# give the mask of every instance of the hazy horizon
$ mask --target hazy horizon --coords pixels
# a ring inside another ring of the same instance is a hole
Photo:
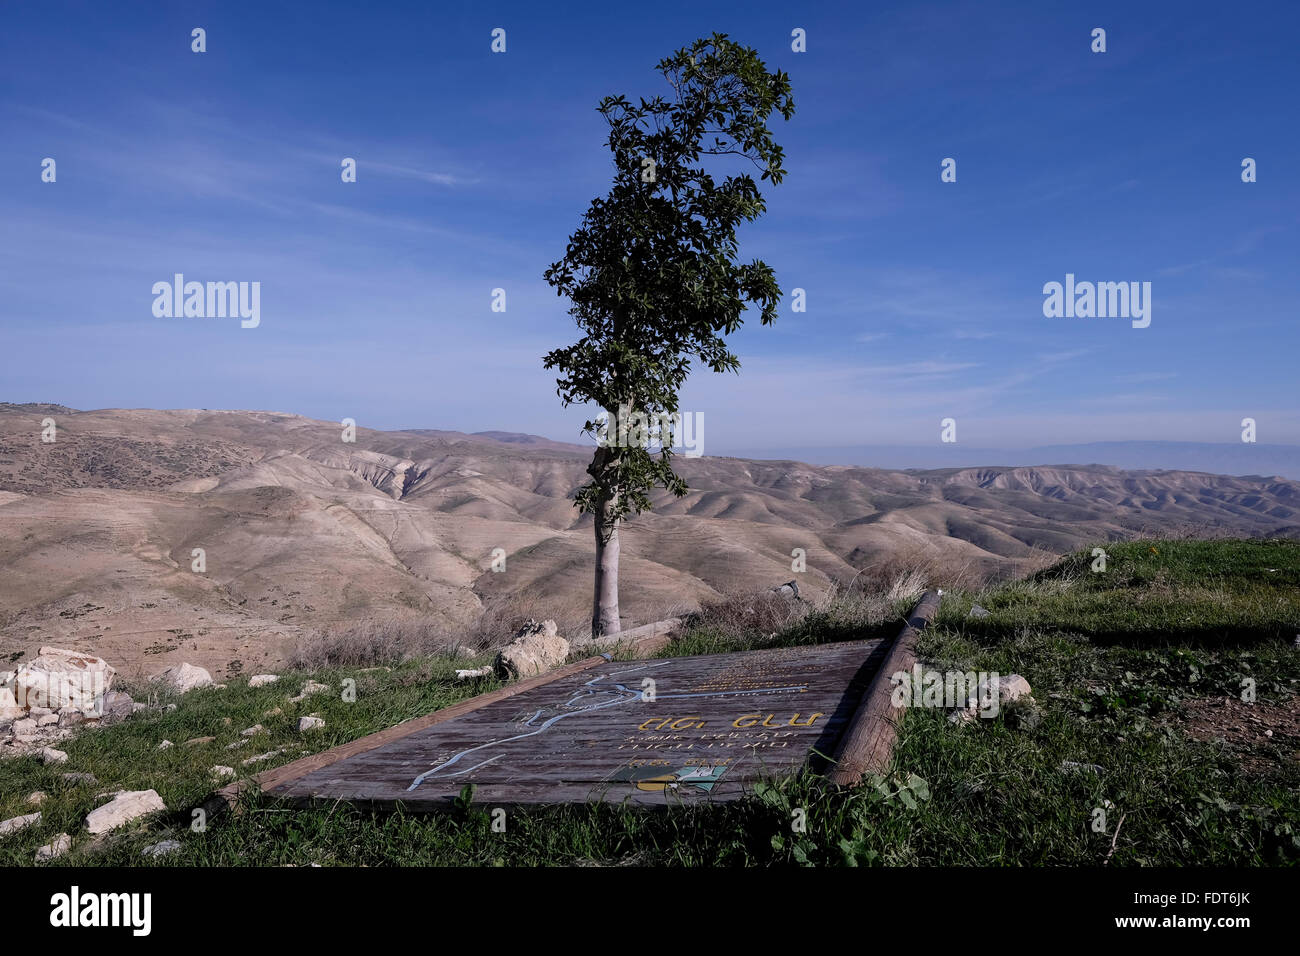
[[[701,449],[702,455],[768,461],[792,460],[820,466],[839,465],[901,470],[922,470],[975,467],[1015,467],[1100,464],[1128,470],[1177,470],[1241,476],[1278,476],[1300,480],[1300,445],[1282,443],[1184,442],[1157,440],[1129,440],[1124,441],[997,447],[980,447],[957,444],[865,444],[838,446],[792,446],[738,447],[708,442]],[[470,430],[445,422],[402,425],[377,431],[454,432],[478,436],[511,435],[579,446],[595,445],[590,437],[579,434],[573,437],[539,434],[508,427]],[[187,409],[135,409],[157,411],[250,412],[291,415],[324,422],[330,420],[286,409],[237,409],[191,408]],[[0,402],[0,407],[32,405],[69,405],[58,402]],[[114,407],[73,410],[77,412],[115,411]],[[357,423],[364,428],[375,427],[365,423]]]

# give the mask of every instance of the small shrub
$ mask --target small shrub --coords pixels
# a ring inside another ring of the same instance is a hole
[[[398,663],[410,657],[438,654],[449,646],[446,633],[433,624],[415,619],[389,618],[333,626],[311,634],[299,641],[288,656],[288,664],[292,669],[310,671],[339,667],[359,667]]]
[[[946,589],[975,589],[989,582],[995,574],[991,565],[985,565],[968,556],[964,556],[942,550],[917,546],[888,552],[875,557],[859,570],[846,588],[850,592],[856,588],[869,593],[878,591],[892,601],[918,596],[927,588],[936,587]]]
[[[787,598],[771,591],[756,593],[732,593],[715,600],[704,603],[699,612],[688,617],[688,627],[709,630],[726,639],[732,640],[757,634],[774,634],[784,630],[807,614],[811,606],[806,602]]]

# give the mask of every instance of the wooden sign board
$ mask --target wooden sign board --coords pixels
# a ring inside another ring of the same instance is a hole
[[[297,804],[338,801],[421,810],[447,808],[467,784],[476,784],[475,802],[518,805],[607,801],[659,805],[735,799],[760,780],[825,767],[884,655],[888,642],[865,641],[726,654],[576,665],[525,690],[478,705],[468,701],[457,716],[390,737],[333,760],[267,784],[270,795]]]

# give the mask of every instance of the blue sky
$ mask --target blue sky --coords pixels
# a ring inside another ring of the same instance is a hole
[[[1257,419],[1260,442],[1300,442],[1297,303],[1300,17],[1296,4],[1149,3],[685,4],[24,3],[0,2],[0,400],[61,402],[75,407],[268,408],[382,428],[508,429],[576,441],[584,413],[562,409],[539,357],[577,336],[564,304],[540,278],[612,171],[595,105],[602,95],[666,93],[654,62],[698,36],[725,31],[792,76],[797,115],[777,128],[789,169],[763,220],[742,231],[742,256],[765,258],[786,291],[806,289],[807,312],[784,310],[773,328],[751,323],[733,341],[744,367],[739,377],[697,372],[682,394],[682,408],[705,414],[707,453],[871,444],[935,444],[941,417],[957,419],[959,443],[1006,448],[1105,440],[1237,441],[1243,416]],[[242,330],[237,319],[154,318],[151,287],[180,271],[190,280],[261,281],[261,326]],[[1044,318],[1042,285],[1069,274],[1091,281],[1151,281],[1153,320]],[[358,159],[358,183],[340,182],[342,157]],[[1258,161],[1258,183],[1241,183],[1242,157]],[[942,158],[957,159],[957,183],[940,183]],[[207,29],[207,53],[191,53],[191,28]],[[1090,52],[1092,28],[1107,29],[1107,53]],[[490,53],[492,28],[506,29],[507,53]],[[57,183],[40,182],[42,158],[56,158]],[[507,312],[489,310],[494,287],[507,289]],[[793,28],[807,30],[807,53],[791,51]]]

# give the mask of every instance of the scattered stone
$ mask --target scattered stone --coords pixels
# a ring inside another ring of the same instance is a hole
[[[22,718],[25,714],[25,710],[18,705],[13,689],[8,682],[16,672],[5,672],[0,674],[0,724]]]
[[[126,693],[119,691],[111,691],[104,696],[102,719],[104,724],[112,724],[125,719],[140,710],[147,709],[147,705],[137,703]]]
[[[40,812],[14,817],[6,820],[0,821],[0,838],[6,837],[28,826],[38,823],[42,816]]]
[[[74,785],[97,785],[99,782],[94,774],[79,772],[68,772],[60,775],[63,780]]]
[[[36,718],[40,718],[48,716],[54,712],[51,708],[42,706],[32,706],[29,710],[29,716]]]
[[[273,674],[258,674],[249,678],[248,686],[251,688],[257,688],[271,684],[279,680],[279,675]]]
[[[996,692],[999,708],[1016,703],[1025,713],[1025,719],[1020,722],[1025,726],[1032,727],[1038,722],[1030,686],[1027,680],[1018,674],[998,677]],[[956,724],[966,724],[978,718],[982,710],[993,701],[994,691],[985,678],[978,686],[974,695],[969,698],[965,707],[952,710],[948,716],[949,721]]]
[[[206,669],[187,663],[183,663],[167,668],[151,678],[152,681],[164,684],[174,692],[183,694],[195,689],[210,686],[214,683],[211,675]]]
[[[224,749],[230,750],[234,750],[245,746],[249,743],[249,739],[244,738],[227,745]]]
[[[53,713],[49,713],[42,716],[37,719],[36,723],[38,727],[58,726],[60,721],[59,715]]]
[[[298,725],[298,732],[306,732],[324,728],[325,724],[323,719],[314,715],[310,715],[299,718]]]
[[[37,806],[44,802],[48,795],[43,791],[38,791],[33,792],[26,797],[25,802],[30,805]]]
[[[537,621],[531,619],[526,622],[512,642],[498,652],[493,667],[496,674],[503,679],[516,679],[542,674],[560,665],[566,660],[570,649],[569,642],[557,634],[557,626],[554,620]]]
[[[116,671],[102,659],[81,652],[51,647],[41,647],[36,658],[20,666],[16,671],[0,674],[0,683],[10,688],[17,706],[31,709],[43,708],[37,716],[42,716],[68,706],[90,716],[101,717],[104,696],[111,687]]]
[[[282,715],[283,711],[280,707],[275,707],[275,708],[265,711],[262,716],[268,718]]]
[[[62,708],[54,717],[58,726],[63,727],[69,727],[81,725],[85,722],[85,715],[79,710],[68,708]]]
[[[288,698],[290,703],[298,703],[312,695],[329,691],[331,686],[324,684],[308,679],[298,696]]]
[[[15,721],[13,725],[13,733],[18,736],[30,736],[36,733],[38,725],[36,720],[29,718],[24,718]]]
[[[158,745],[157,750],[163,750],[168,749],[174,746],[170,740],[164,739]]]
[[[1089,763],[1082,763],[1068,760],[1062,762],[1058,769],[1063,771],[1067,770],[1076,771],[1089,771],[1099,774],[1104,772],[1104,768],[1100,765]]]
[[[65,763],[68,759],[68,755],[64,752],[50,747],[44,747],[41,752],[41,758],[44,764],[48,765]]]
[[[37,863],[47,862],[65,854],[70,851],[73,842],[69,834],[61,833],[54,838],[51,842],[37,849],[35,859]]]
[[[469,669],[456,669],[456,675],[457,679],[464,680],[491,676],[494,672],[491,666]]]
[[[142,849],[142,855],[151,858],[156,858],[164,856],[177,851],[181,849],[181,843],[173,839],[167,839]]]
[[[205,745],[212,742],[216,739],[214,736],[205,736],[188,739],[184,742],[183,746],[196,746]]]
[[[985,618],[990,616],[990,611],[977,604],[973,604],[967,617],[974,618]]]
[[[282,747],[265,753],[256,755],[246,759],[241,762],[241,766],[246,766],[266,760],[279,755],[286,749]]]
[[[220,765],[217,765],[210,768],[210,773],[217,778],[222,778],[236,775],[235,771],[232,767]]]
[[[222,726],[232,726],[232,718],[228,717],[222,717]]]
[[[1002,705],[1031,696],[1031,688],[1029,682],[1019,674],[1013,674],[999,678],[999,699]]]
[[[241,732],[242,736],[249,737],[268,732],[260,723],[252,726],[246,729]]]
[[[173,712],[177,710],[178,706],[176,703],[168,703],[164,709],[167,712]]]
[[[783,597],[794,600],[801,600],[797,582],[792,580],[780,586],[773,588],[772,592]]]
[[[155,790],[150,789],[142,791],[121,791],[108,803],[90,812],[86,819],[86,825],[91,834],[100,834],[117,828],[148,814],[166,810],[166,806]]]
[[[478,652],[467,645],[458,645],[455,650],[456,656],[466,659],[473,659],[479,656]]]

